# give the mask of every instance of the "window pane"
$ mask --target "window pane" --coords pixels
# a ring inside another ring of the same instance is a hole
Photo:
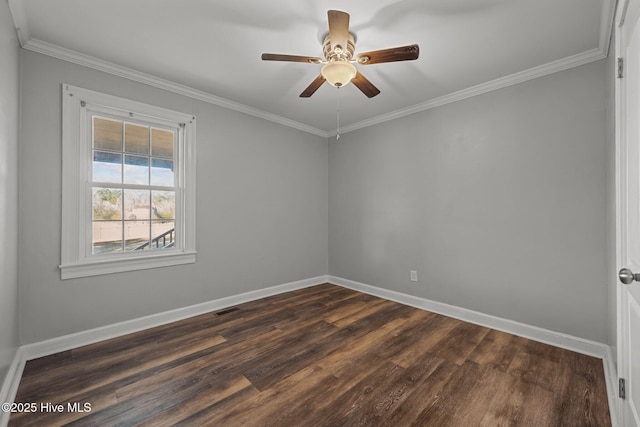
[[[142,154],[149,155],[149,130],[148,126],[144,126],[127,123],[125,125],[125,152],[130,153]]]
[[[150,230],[150,221],[125,221],[125,251],[140,250],[149,250]]]
[[[147,190],[132,190],[126,189],[124,192],[124,219],[129,220],[150,220],[150,192]]]
[[[107,150],[122,152],[122,123],[121,121],[102,118],[94,116],[93,119],[93,148]]]
[[[152,235],[151,248],[152,250],[161,249],[166,249],[174,247],[175,239],[175,221],[171,220],[167,221],[163,220],[154,220],[152,223]]]
[[[121,154],[110,153],[106,152],[94,151],[93,156],[93,181],[96,182],[121,183],[122,177],[122,158]]]
[[[122,220],[122,190],[118,189],[100,188],[95,188],[94,186],[92,199],[93,217],[94,220]]]
[[[134,184],[149,185],[149,158],[147,157],[129,155],[125,155],[124,178],[124,184]]]
[[[175,186],[174,182],[173,161],[164,159],[152,158],[151,161],[151,185],[166,186]]]
[[[152,191],[152,219],[175,219],[175,192],[171,191]]]
[[[93,254],[97,254],[118,252],[122,252],[123,248],[122,235],[122,221],[93,221],[92,246],[92,250]]]
[[[162,157],[169,158],[173,158],[174,136],[174,132],[165,130],[157,129],[152,129],[151,133],[152,139],[152,155]]]

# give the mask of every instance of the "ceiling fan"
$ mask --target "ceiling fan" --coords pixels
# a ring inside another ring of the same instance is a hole
[[[336,87],[342,87],[351,82],[367,96],[371,98],[379,94],[380,90],[376,87],[358,71],[354,64],[364,65],[411,60],[416,60],[419,55],[419,46],[416,44],[361,53],[354,57],[355,45],[354,35],[349,32],[349,23],[350,15],[345,12],[334,10],[328,10],[328,17],[329,32],[324,39],[323,46],[324,58],[292,55],[266,53],[262,54],[262,60],[275,61],[298,62],[316,64],[324,64],[319,75],[299,96],[305,98],[310,97],[325,81]]]

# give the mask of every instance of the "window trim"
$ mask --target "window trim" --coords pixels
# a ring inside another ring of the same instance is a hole
[[[62,175],[62,204],[61,279],[67,279],[193,263],[196,262],[195,201],[195,169],[196,165],[195,144],[196,118],[192,115],[178,112],[69,85],[62,84],[63,107],[62,146],[63,150]],[[91,149],[86,141],[91,129],[88,111],[95,111],[91,109],[117,111],[145,121],[169,122],[179,126],[178,148],[175,156],[177,165],[176,187],[181,195],[181,201],[176,200],[175,224],[178,243],[176,248],[156,252],[144,251],[138,253],[95,255],[87,254],[87,233],[90,233],[91,225],[86,189],[91,167],[89,160]]]

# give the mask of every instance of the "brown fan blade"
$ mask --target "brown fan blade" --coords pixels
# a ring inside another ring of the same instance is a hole
[[[338,45],[343,52],[346,50],[349,37],[349,23],[350,15],[344,12],[335,10],[329,10],[328,15],[329,37],[333,51]]]
[[[410,60],[416,60],[419,56],[419,46],[416,44],[411,45],[386,49],[362,53],[357,55],[356,58],[357,63],[363,65]]]
[[[319,75],[300,95],[300,97],[307,98],[313,95],[317,90],[326,80],[322,75]]]
[[[357,72],[355,77],[350,81],[364,93],[368,98],[372,98],[380,93],[380,90],[376,87],[367,79],[359,72]]]
[[[261,57],[262,60],[271,61],[276,61],[297,62],[317,64],[321,63],[322,59],[317,57],[301,56],[293,55],[277,54],[263,53]]]

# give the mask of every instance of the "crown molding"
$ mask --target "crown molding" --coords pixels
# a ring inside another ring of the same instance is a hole
[[[464,89],[405,108],[341,127],[340,132],[342,134],[406,116],[493,91],[504,88],[592,62],[608,57],[610,43],[613,32],[617,0],[604,0],[602,7],[598,48],[587,51],[503,77],[468,88]],[[337,130],[330,132],[330,136],[336,136]]]
[[[196,89],[126,67],[36,39],[31,38],[21,46],[27,50],[43,54],[69,62],[124,78],[191,98],[260,118],[299,130],[322,137],[328,137],[327,132],[317,128],[271,113],[220,97],[211,94],[207,92]],[[20,0],[12,0],[18,2]]]
[[[31,38],[28,23],[26,17],[26,12],[24,8],[23,0],[8,0],[8,5],[21,46],[24,47]]]
[[[340,133],[342,134],[406,116],[490,92],[565,70],[599,60],[606,57],[605,49],[599,47],[595,49],[535,67],[452,93],[401,109],[348,125],[341,126]],[[336,136],[336,131],[333,131],[330,136]]]
[[[161,89],[270,121],[321,137],[328,138],[337,134],[337,130],[327,131],[274,114],[161,78],[36,39],[31,37],[24,7],[23,0],[7,0],[21,45],[24,49],[40,53]],[[371,126],[493,91],[606,58],[608,54],[613,28],[617,0],[604,0],[601,13],[599,43],[597,48],[503,77],[401,109],[341,127],[341,134]]]
[[[605,0],[602,7],[600,27],[599,44],[599,48],[606,58],[608,56],[611,43],[611,38],[613,37],[614,31],[615,18],[618,0]]]

